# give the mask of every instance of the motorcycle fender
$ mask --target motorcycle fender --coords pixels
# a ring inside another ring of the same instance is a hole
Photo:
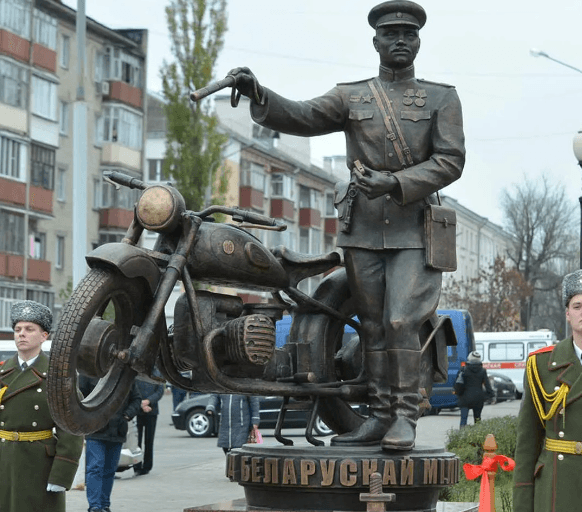
[[[146,254],[141,248],[124,243],[109,243],[100,246],[86,256],[86,260],[90,268],[98,267],[104,264],[111,266],[117,269],[124,275],[129,278],[134,278],[141,277],[146,280],[152,293],[156,292],[161,273],[158,266],[153,258]]]

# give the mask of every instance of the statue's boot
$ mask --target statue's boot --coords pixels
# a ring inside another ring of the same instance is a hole
[[[369,404],[370,416],[357,428],[351,432],[339,435],[331,439],[331,445],[340,446],[358,446],[375,445],[380,443],[390,424],[390,394],[386,380],[388,372],[388,359],[385,351],[376,351],[374,352],[366,352],[364,361],[368,380]]]
[[[420,373],[420,363],[421,355],[420,351],[404,350],[388,350],[387,354],[389,369],[388,380],[391,392],[390,400],[391,406],[392,422],[381,442],[382,450],[410,450],[414,448],[416,435],[416,427],[419,414],[420,395],[419,391]]]

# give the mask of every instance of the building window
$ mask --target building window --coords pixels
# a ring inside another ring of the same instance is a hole
[[[94,180],[95,191],[94,196],[94,207],[97,209],[110,209],[114,208],[132,210],[140,195],[140,191],[124,187],[120,187],[119,190],[110,184],[101,180]],[[110,170],[121,170],[119,169],[103,169],[103,171]]]
[[[24,216],[3,210],[0,210],[0,252],[7,253],[11,253],[20,255],[24,255]]]
[[[157,182],[168,181],[169,177],[163,172],[164,159],[148,159],[148,181],[153,182]]]
[[[46,233],[31,232],[29,235],[29,245],[28,254],[31,259],[44,260],[46,259]]]
[[[334,205],[334,199],[335,195],[333,192],[329,192],[325,194],[325,216],[328,217],[337,217],[337,211]]]
[[[305,254],[309,254],[309,229],[305,228],[300,228],[299,233],[299,252]]]
[[[56,185],[56,190],[57,200],[62,202],[66,202],[66,170],[60,167],[57,172]]]
[[[317,190],[304,186],[300,186],[300,193],[299,198],[300,208],[308,208],[320,211],[322,211],[322,194]]]
[[[32,83],[33,90],[32,111],[35,114],[53,121],[57,121],[57,84],[39,77],[37,76],[33,76]]]
[[[104,106],[102,115],[98,121],[98,139],[102,142],[115,142],[125,146],[141,150],[142,142],[143,116],[135,113],[123,107],[118,107]]]
[[[99,235],[99,239],[98,246],[108,243],[112,243],[121,242],[121,241],[125,235],[125,233],[100,233]]]
[[[18,108],[27,109],[28,103],[29,74],[26,69],[7,60],[0,59],[0,101],[7,104]]]
[[[69,126],[69,104],[60,100],[60,107],[59,126],[61,135],[67,135]]]
[[[60,62],[60,67],[67,69],[69,68],[70,48],[70,36],[63,34],[61,35]]]
[[[56,240],[55,267],[59,269],[64,268],[65,250],[65,237],[57,235]]]
[[[13,304],[23,299],[23,292],[22,288],[18,288],[5,286],[0,286],[0,329],[5,330],[12,330],[11,315],[11,309]]]
[[[315,229],[310,229],[310,254],[321,254],[321,230]]]
[[[54,295],[52,292],[42,291],[44,290],[27,289],[26,296],[27,300],[35,301],[45,305],[52,310],[54,305]]]
[[[30,35],[30,15],[31,11],[30,6],[30,0],[0,0],[0,26],[25,39],[29,39]]]
[[[17,179],[22,181],[24,175],[26,163],[26,146],[23,144],[17,141],[4,136],[0,136],[0,175]]]
[[[241,164],[241,186],[246,187],[250,187],[261,192],[265,193],[266,180],[264,166],[245,160]]]
[[[46,47],[56,51],[57,47],[57,31],[58,21],[51,16],[34,8],[34,41]]]
[[[34,143],[31,144],[31,184],[35,186],[50,190],[54,190],[55,157],[55,150],[44,147]]]
[[[271,190],[273,198],[284,198],[294,202],[295,192],[295,181],[293,177],[289,175],[285,174],[276,173],[271,175]]]
[[[140,58],[125,52],[119,48],[111,47],[106,47],[103,59],[103,79],[108,79],[118,81],[122,81],[134,87],[141,88],[143,83],[143,62]]]

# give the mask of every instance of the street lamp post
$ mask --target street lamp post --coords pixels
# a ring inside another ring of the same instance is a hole
[[[552,57],[542,50],[534,49],[530,49],[530,54],[534,57],[543,57],[575,71],[582,74],[582,69],[578,68]],[[573,143],[573,148],[575,156],[581,168],[582,168],[582,131],[579,131],[574,138]],[[580,241],[580,252],[579,265],[582,270],[582,195],[579,199],[581,216]]]

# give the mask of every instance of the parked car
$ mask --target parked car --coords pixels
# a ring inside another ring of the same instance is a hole
[[[516,386],[510,378],[502,374],[494,372],[488,372],[488,376],[495,396],[487,403],[494,403],[502,401],[518,399],[518,392]]]
[[[126,440],[122,447],[120,458],[116,472],[122,472],[131,468],[135,465],[143,462],[143,451],[138,445],[138,435],[136,419],[135,418],[128,423],[128,431]]]
[[[180,403],[172,415],[172,420],[175,428],[179,430],[186,430],[191,437],[207,437],[218,433],[218,423],[212,415],[207,415],[205,409],[209,401],[210,394],[197,394],[185,399]],[[280,409],[283,401],[282,397],[274,396],[260,397],[260,405],[261,429],[275,428]],[[306,428],[308,420],[308,411],[287,410],[283,428]],[[318,418],[313,429],[316,435],[325,436],[334,433],[325,423]]]

